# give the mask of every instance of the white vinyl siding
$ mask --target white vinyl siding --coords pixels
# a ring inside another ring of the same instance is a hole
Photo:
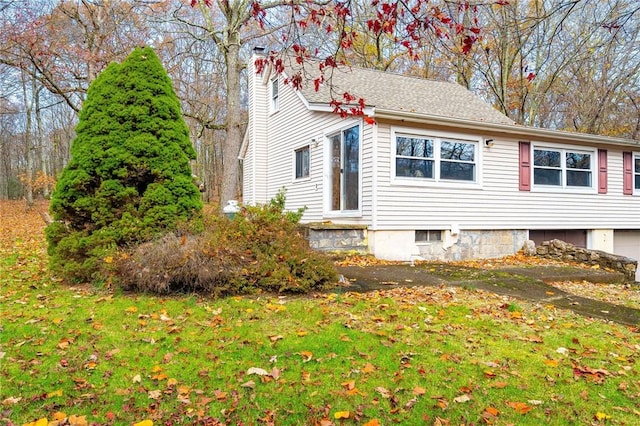
[[[268,98],[268,87],[264,84],[262,75],[257,75],[253,67],[254,61],[251,61],[251,69],[247,71],[252,75],[248,85],[249,97],[248,95],[249,120],[245,137],[248,143],[243,162],[243,202],[247,204],[264,203],[268,201],[266,190],[266,176],[268,163],[262,160],[266,158],[267,146]]]
[[[478,176],[481,186],[432,184],[421,187],[419,183],[398,185],[392,170],[395,160],[394,123],[379,121],[377,127],[379,137],[378,152],[377,212],[375,229],[434,230],[450,229],[454,223],[461,229],[574,229],[625,228],[640,229],[640,198],[622,196],[622,149],[608,147],[608,163],[609,186],[607,194],[597,194],[596,190],[589,191],[541,191],[529,192],[519,191],[519,159],[518,140],[502,138],[497,135],[468,135],[479,140],[487,137],[493,139],[493,147],[480,146]],[[415,132],[428,134],[430,129],[417,127]],[[596,147],[586,146],[582,149],[595,151]]]
[[[481,133],[468,129],[426,125],[411,125],[406,122],[378,120],[375,125],[370,125],[357,118],[342,119],[336,114],[311,110],[295,91],[286,85],[280,85],[278,96],[280,113],[270,114],[270,79],[259,76],[250,80],[250,91],[255,90],[249,101],[249,144],[244,161],[245,203],[265,203],[286,186],[286,208],[292,210],[307,206],[302,222],[313,222],[331,220],[337,223],[369,225],[371,230],[406,230],[413,242],[414,230],[450,230],[454,224],[463,232],[467,230],[632,229],[640,230],[640,197],[623,196],[623,167],[622,152],[630,149],[612,145],[589,145],[572,147],[569,143],[531,142],[532,148],[544,146],[555,149],[575,149],[592,153],[592,187],[588,190],[519,190],[519,138],[506,138],[503,134]],[[418,178],[397,178],[395,173],[396,149],[395,137],[397,133],[472,141],[475,145],[475,182],[455,181],[426,181]],[[326,217],[325,210],[327,135],[358,122],[361,126],[360,197],[360,211],[357,217]],[[309,178],[296,180],[293,151],[309,145]],[[598,195],[597,148],[607,149],[608,192]],[[493,139],[493,147],[484,146],[483,139]],[[634,168],[640,153],[634,152]]]
[[[286,188],[286,208],[290,210],[307,207],[301,222],[313,222],[326,220],[324,213],[325,169],[325,158],[326,138],[328,129],[337,129],[360,123],[360,119],[342,119],[339,115],[328,112],[326,113],[309,110],[294,90],[289,85],[281,85],[279,92],[279,114],[270,114],[264,128],[266,136],[270,142],[266,153],[261,162],[268,165],[263,179],[267,201],[283,188]],[[309,145],[309,177],[304,179],[295,179],[295,163],[292,159],[292,152],[306,145]],[[357,224],[366,223],[371,220],[371,202],[363,200],[357,217],[347,218],[344,222]],[[364,148],[364,138],[361,136],[361,167],[368,157],[370,163],[361,169],[361,175],[365,169],[371,171],[371,148]],[[364,195],[363,186],[365,182],[371,182],[371,177],[361,176],[361,200]],[[366,190],[370,197],[370,188]]]

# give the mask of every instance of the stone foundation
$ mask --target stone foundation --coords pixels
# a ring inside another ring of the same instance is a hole
[[[348,225],[328,223],[311,223],[304,226],[306,235],[311,248],[316,250],[325,251],[357,252],[363,254],[368,253],[367,225]]]
[[[546,258],[565,261],[572,261],[584,263],[588,265],[597,265],[604,269],[608,269],[623,273],[627,282],[635,282],[635,277],[638,264],[636,260],[626,257],[608,253],[597,250],[591,250],[575,246],[560,240],[555,239],[550,241],[545,241],[535,248],[535,253],[531,253],[531,241],[525,245],[525,251],[543,258]]]
[[[527,230],[463,230],[457,235],[453,235],[448,231],[443,232],[443,241],[433,242],[426,244],[417,244],[420,258],[428,260],[461,261],[461,260],[497,258],[513,254],[519,251],[527,239]]]

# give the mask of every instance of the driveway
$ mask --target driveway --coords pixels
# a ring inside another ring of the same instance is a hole
[[[419,286],[438,286],[443,285],[476,288],[529,301],[571,310],[585,316],[600,318],[622,324],[636,327],[640,326],[640,310],[570,294],[546,283],[556,281],[569,281],[601,283],[622,283],[624,277],[621,273],[601,271],[568,266],[535,266],[515,267],[509,266],[488,270],[445,264],[433,264],[429,263],[412,266],[403,264],[338,267],[338,270],[350,284],[347,290],[359,292],[386,289],[402,286],[408,287]]]

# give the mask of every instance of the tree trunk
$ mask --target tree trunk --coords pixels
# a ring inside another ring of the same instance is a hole
[[[25,199],[28,210],[32,207],[34,202],[33,195],[33,187],[32,183],[33,179],[33,172],[34,166],[32,136],[32,112],[33,104],[32,99],[29,99],[26,80],[27,76],[26,72],[23,72],[22,77],[22,82],[23,96],[26,108],[25,109],[26,119],[24,137],[24,143],[26,164],[26,168],[23,182],[25,186]],[[31,77],[33,82],[33,77]]]
[[[40,103],[40,94],[43,88],[41,85],[35,92],[35,108],[36,122],[37,142],[37,146],[39,157],[39,170],[43,178],[42,185],[42,195],[45,199],[49,199],[49,185],[47,181],[48,171],[47,165],[48,161],[43,134],[42,111]]]
[[[222,207],[230,200],[237,200],[239,193],[238,189],[239,177],[239,162],[238,157],[243,136],[242,131],[242,114],[240,102],[241,97],[240,76],[241,66],[239,53],[240,49],[239,34],[230,31],[227,48],[225,51],[225,61],[227,69],[226,76],[227,83],[226,106],[227,125],[226,128],[226,139],[222,145],[222,164],[223,162],[221,181],[220,203]]]

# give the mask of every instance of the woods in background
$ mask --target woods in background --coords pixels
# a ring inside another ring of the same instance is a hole
[[[207,200],[225,200],[239,195],[237,153],[241,143],[246,117],[245,66],[253,48],[260,45],[271,52],[343,61],[347,64],[441,80],[457,81],[520,124],[635,139],[640,139],[640,5],[634,0],[511,0],[475,1],[419,0],[411,3],[411,9],[395,1],[239,1],[219,2],[208,0],[74,0],[6,1],[0,1],[0,198],[49,196],[51,184],[70,159],[69,149],[89,83],[112,61],[121,61],[137,46],[152,45],[174,83],[197,155],[191,167],[205,183]],[[308,79],[318,78],[320,71],[312,69]]]

